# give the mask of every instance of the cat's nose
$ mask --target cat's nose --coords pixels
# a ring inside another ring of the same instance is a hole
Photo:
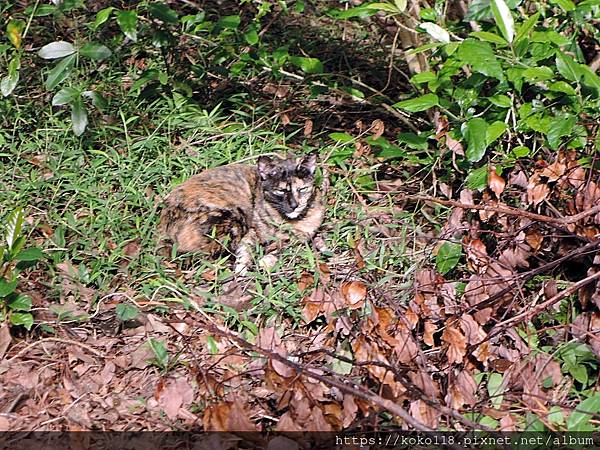
[[[289,205],[292,210],[295,210],[297,208],[298,204],[296,200],[295,200],[293,196],[290,196],[289,201]]]

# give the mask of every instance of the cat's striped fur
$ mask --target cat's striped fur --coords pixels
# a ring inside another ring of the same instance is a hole
[[[298,237],[306,239],[312,237],[320,226],[323,219],[324,208],[320,191],[315,185],[316,153],[302,157],[272,158],[261,156],[257,165],[232,164],[206,170],[192,177],[174,189],[165,199],[160,222],[160,232],[176,246],[179,252],[202,252],[213,256],[223,252],[236,252],[236,273],[243,273],[252,261],[251,249],[257,242],[264,244],[273,240],[281,243],[289,239],[289,232]]]

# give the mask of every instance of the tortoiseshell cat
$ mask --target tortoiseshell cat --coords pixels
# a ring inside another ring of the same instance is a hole
[[[160,222],[160,230],[165,237],[177,246],[178,252],[202,252],[213,256],[226,251],[236,252],[235,273],[244,274],[252,261],[251,250],[257,242],[264,244],[271,240],[284,241],[290,237],[282,230],[288,228],[295,236],[306,239],[312,238],[322,222],[324,211],[321,192],[315,185],[315,173],[317,156],[314,152],[302,157],[272,158],[260,156],[257,165],[231,164],[206,170],[192,177],[174,189],[166,198]]]

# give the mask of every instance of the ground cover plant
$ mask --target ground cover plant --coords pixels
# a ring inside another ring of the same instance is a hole
[[[0,430],[126,430],[305,431],[452,430],[535,431],[547,437],[558,431],[599,431],[600,296],[599,271],[600,187],[597,155],[600,124],[600,4],[599,0],[429,2],[243,1],[203,2],[9,1],[0,6],[3,35],[0,44],[0,220]],[[271,268],[258,266],[246,277],[233,276],[231,256],[211,261],[194,255],[161,254],[157,230],[162,198],[177,184],[205,168],[241,161],[251,163],[261,154],[314,151],[320,152],[319,176],[328,185],[326,218],[317,242],[285,248]]]

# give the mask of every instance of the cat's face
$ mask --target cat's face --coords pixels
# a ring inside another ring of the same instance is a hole
[[[313,201],[316,164],[317,154],[313,152],[303,157],[289,157],[284,159],[261,156],[258,161],[258,171],[260,176],[264,199],[286,218],[291,219],[298,219],[303,217]]]

